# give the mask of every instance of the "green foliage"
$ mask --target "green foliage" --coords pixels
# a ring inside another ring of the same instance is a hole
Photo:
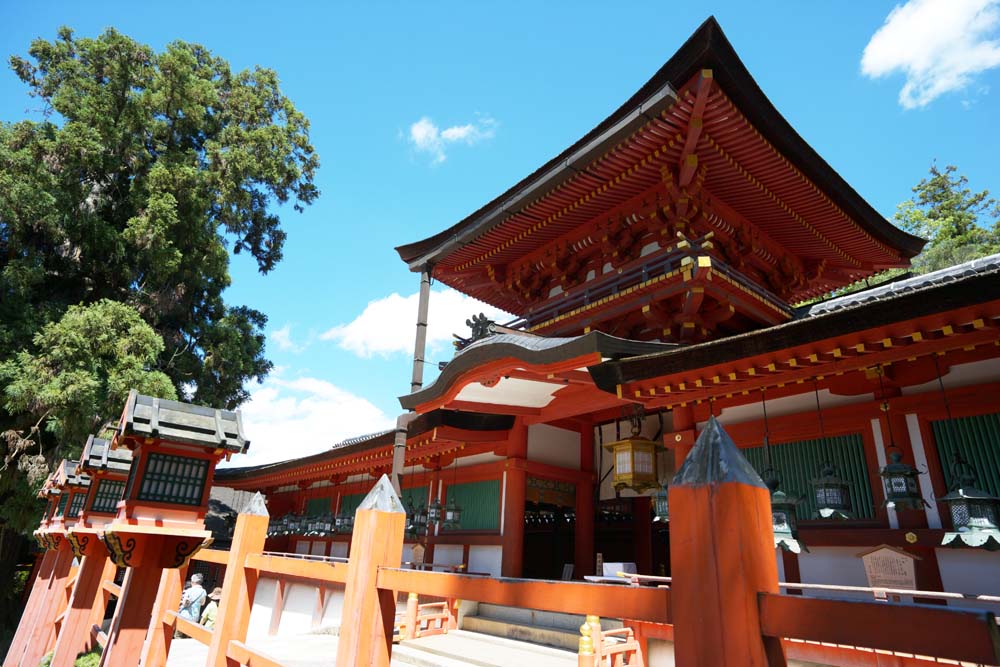
[[[17,464],[22,470],[42,469],[58,455],[76,452],[88,432],[117,417],[128,388],[232,409],[247,398],[246,383],[265,377],[272,365],[264,356],[266,316],[247,306],[226,304],[222,293],[230,283],[229,252],[251,254],[263,274],[281,260],[285,236],[278,213],[289,208],[300,211],[319,195],[313,181],[318,159],[309,140],[309,122],[281,92],[276,72],[259,67],[237,72],[201,45],[177,41],[158,52],[110,28],[95,39],[79,38],[63,27],[55,40],[34,40],[26,57],[12,56],[10,67],[45,109],[42,121],[0,122],[0,432],[4,432],[8,466],[19,453],[31,453]],[[9,498],[26,492],[8,473],[0,476],[0,495]]]
[[[49,667],[53,658],[54,654],[53,652],[50,652],[44,655],[39,664],[39,667]]]
[[[101,656],[101,652],[97,651],[91,652],[78,656],[74,663],[74,667],[99,667]]]
[[[102,423],[117,416],[130,390],[134,388],[145,394],[166,398],[177,398],[170,378],[164,372],[152,369],[164,347],[162,339],[131,306],[108,300],[102,300],[89,306],[72,306],[60,320],[45,325],[34,339],[34,352],[22,351],[0,365],[0,384],[3,388],[2,402],[4,409],[13,414],[29,414],[38,421],[32,428],[46,431],[54,437],[56,455],[76,457],[88,434],[102,430]],[[7,434],[8,459],[35,440],[27,436],[17,443],[14,434]]]
[[[971,192],[965,175],[956,175],[957,167],[949,165],[942,172],[935,163],[930,169],[930,177],[923,179],[913,189],[915,197],[900,204],[894,217],[896,224],[907,231],[928,240],[924,250],[913,260],[913,270],[917,273],[925,273],[995,253],[1000,252],[1000,204],[989,196],[989,191]]]

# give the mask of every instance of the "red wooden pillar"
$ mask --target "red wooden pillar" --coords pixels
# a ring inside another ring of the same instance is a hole
[[[45,600],[58,555],[57,551],[53,549],[48,549],[43,552],[40,563],[36,569],[35,576],[31,584],[31,590],[13,639],[3,663],[3,667],[16,667],[19,663],[35,624],[35,617]]]
[[[504,492],[504,506],[501,574],[505,577],[520,577],[523,573],[524,545],[524,515],[526,499],[527,427],[519,420],[510,433],[510,439],[507,444],[507,458],[505,470],[506,482]]]
[[[672,606],[674,622],[676,663],[683,666],[744,667],[785,666],[784,654],[779,640],[762,638],[757,597],[760,592],[778,593],[777,565],[775,557],[769,490],[716,420],[711,418],[669,488],[671,519]]]
[[[121,589],[121,593],[108,636],[107,644],[100,663],[101,667],[136,667],[139,662],[161,581],[162,568],[156,562],[155,554],[163,550],[163,537],[158,536],[136,541],[134,550],[130,552],[129,563]]]
[[[574,537],[574,569],[576,578],[593,574],[594,560],[594,515],[595,511],[594,500],[594,426],[589,424],[580,431],[580,471],[588,474],[586,478],[582,476],[576,487]]]
[[[156,601],[153,607],[146,639],[143,645],[140,663],[145,667],[164,667],[168,656],[174,631],[173,623],[166,623],[165,611],[176,611],[183,592],[183,583],[187,575],[188,565],[186,564],[178,568],[163,569]]]
[[[391,648],[396,601],[394,591],[379,591],[376,586],[379,566],[401,567],[405,511],[387,476],[383,475],[359,507],[355,520],[345,588],[342,621],[335,665],[362,665],[376,667],[388,667],[391,656]]]
[[[71,667],[79,654],[87,650],[91,642],[90,633],[97,610],[102,617],[104,609],[102,590],[102,582],[107,578],[114,578],[114,566],[102,544],[96,543],[83,553],[75,584],[55,647],[51,663],[52,667]]]
[[[228,663],[226,654],[230,640],[245,641],[257,582],[257,573],[246,570],[244,564],[248,555],[262,553],[265,542],[269,518],[262,496],[258,493],[247,508],[238,516],[229,553],[223,586],[223,591],[206,663],[207,667],[225,667]]]
[[[59,534],[55,554],[55,562],[45,590],[45,596],[31,620],[32,626],[21,657],[18,663],[22,667],[36,667],[48,650],[54,627],[55,619],[65,602],[65,590],[74,557],[72,550],[67,540]]]

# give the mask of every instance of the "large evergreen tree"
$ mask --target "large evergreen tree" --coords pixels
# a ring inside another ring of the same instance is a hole
[[[957,167],[949,165],[942,171],[933,163],[928,178],[922,179],[913,189],[914,197],[900,204],[894,219],[897,225],[910,232],[929,240],[924,249],[913,261],[913,270],[918,273],[925,273],[991,254],[1000,252],[1000,204],[985,190],[976,193],[969,189],[967,177],[957,174]]]
[[[238,72],[200,45],[175,41],[160,53],[110,28],[95,39],[79,38],[64,27],[55,40],[35,40],[26,57],[12,57],[9,64],[45,113],[42,119],[0,123],[0,426],[4,473],[0,473],[0,495],[22,485],[24,476],[15,474],[43,460],[77,454],[86,431],[116,417],[125,383],[215,407],[235,407],[247,398],[247,382],[266,376],[272,364],[264,357],[264,314],[249,307],[226,304],[222,293],[229,284],[229,252],[250,254],[264,274],[280,261],[285,238],[278,212],[310,204],[319,194],[312,181],[319,161],[309,140],[309,122],[280,90],[277,73],[260,67]],[[25,452],[32,454],[31,465],[16,461]],[[101,319],[106,318],[107,336],[100,334]]]

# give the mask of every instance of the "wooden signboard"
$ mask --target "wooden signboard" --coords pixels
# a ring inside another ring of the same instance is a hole
[[[863,562],[868,583],[871,588],[886,588],[912,590],[916,589],[915,562],[919,557],[906,551],[886,545],[881,545],[858,555]]]

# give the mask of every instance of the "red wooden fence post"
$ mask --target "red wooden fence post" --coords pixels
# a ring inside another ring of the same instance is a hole
[[[31,591],[29,596],[13,639],[3,663],[3,667],[17,667],[34,626],[34,619],[47,596],[48,584],[58,557],[58,552],[53,549],[46,549],[43,554],[40,565],[35,569],[35,578],[31,584]]]
[[[417,593],[411,592],[408,595],[404,626],[404,639],[416,639],[417,633],[418,613],[419,597]]]
[[[378,568],[384,566],[397,568],[401,566],[405,511],[387,476],[383,475],[360,505],[356,513],[350,550],[341,628],[339,638],[336,664],[344,667],[359,666],[388,667],[391,655],[391,646],[395,613],[395,595],[393,591],[378,591],[377,586]]]
[[[243,512],[238,515],[223,582],[223,591],[206,663],[207,667],[225,667],[229,662],[226,656],[230,640],[245,642],[257,583],[257,572],[245,569],[247,555],[262,553],[266,538],[269,517],[263,497],[258,492]]]
[[[95,615],[95,607],[100,607],[102,618],[104,606],[101,592],[102,582],[108,575],[108,566],[109,560],[107,552],[95,535],[77,536],[73,535],[67,538],[73,546],[74,553],[81,559],[74,588],[69,603],[56,643],[51,663],[52,667],[71,667],[79,654],[88,648]],[[112,579],[115,571],[110,567]]]
[[[22,667],[36,667],[49,648],[50,641],[54,632],[55,620],[60,611],[60,607],[64,607],[66,585],[69,577],[74,555],[69,543],[62,534],[50,533],[50,538],[55,544],[56,557],[54,566],[45,591],[45,596],[31,621],[32,626],[19,663]]]
[[[140,662],[144,667],[165,667],[174,631],[173,623],[165,623],[165,612],[169,610],[176,611],[183,592],[183,585],[189,566],[185,564],[178,568],[164,569],[161,575],[159,589],[151,614],[150,624],[143,644]]]
[[[711,664],[715,667],[757,667],[786,665],[779,639],[762,638],[758,602],[758,592],[779,593],[769,492],[760,478],[716,420],[712,416],[670,486],[672,594],[676,664],[680,667]]]

